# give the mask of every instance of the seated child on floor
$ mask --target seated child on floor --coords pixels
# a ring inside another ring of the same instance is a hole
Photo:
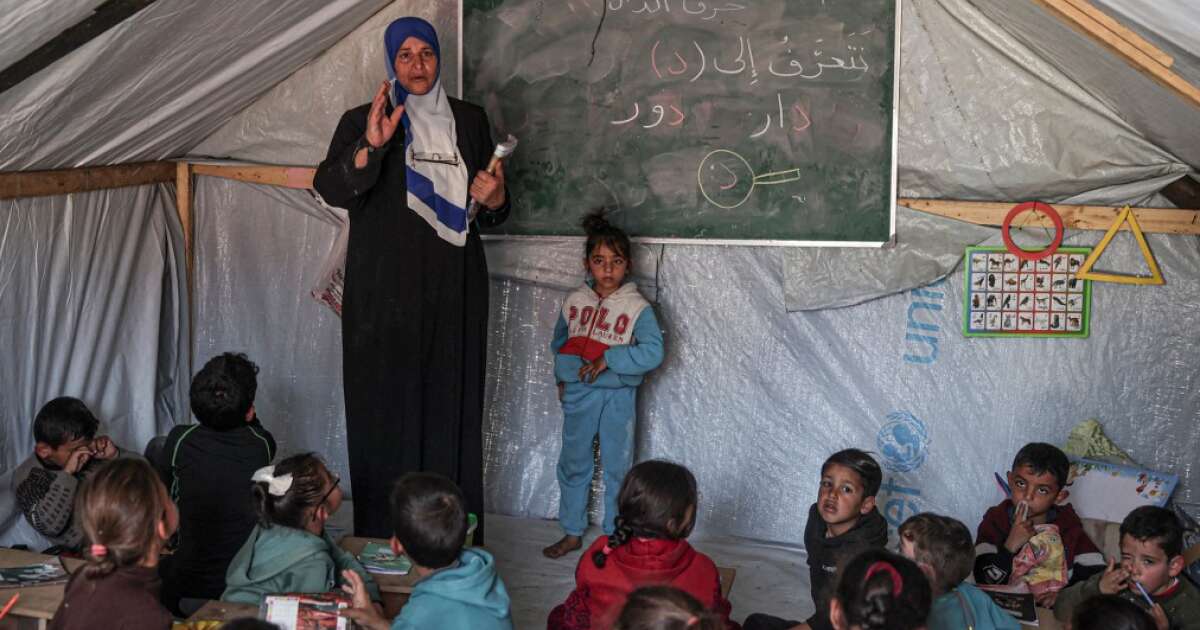
[[[816,610],[806,622],[792,621],[759,613],[751,615],[745,622],[745,630],[779,630],[798,627],[825,630],[831,628],[829,617],[829,603],[838,569],[849,558],[868,549],[883,549],[887,543],[887,523],[876,508],[875,498],[882,481],[882,472],[877,462],[866,452],[856,449],[847,449],[831,455],[822,466],[818,498],[809,510],[804,535],[811,585],[811,594]]]
[[[935,598],[927,623],[928,630],[960,630],[965,627],[980,630],[1018,630],[1020,625],[1015,618],[996,605],[989,596],[964,580],[971,575],[974,557],[971,533],[966,525],[955,519],[931,513],[921,513],[908,518],[898,529],[901,554],[917,563],[928,578]]]
[[[1099,595],[1085,601],[1071,623],[1070,630],[1156,630],[1155,620],[1147,612],[1130,601],[1115,595]]]
[[[84,551],[85,565],[75,571],[65,589],[63,599],[49,626],[53,630],[67,630],[99,628],[165,630],[172,627],[172,616],[159,602],[157,567],[161,550],[177,526],[178,516],[164,486],[151,466],[141,458],[123,458],[98,467],[83,484],[77,505],[78,519],[86,544]]]
[[[490,553],[475,547],[464,549],[468,519],[461,490],[450,480],[434,473],[408,473],[397,481],[391,495],[391,515],[393,523],[392,550],[397,554],[407,554],[419,579],[401,612],[390,625],[371,605],[361,578],[351,570],[344,573],[347,584],[344,588],[353,597],[354,607],[342,613],[369,630],[437,628],[449,630],[511,630],[510,599]]]
[[[870,549],[850,559],[840,571],[836,588],[829,605],[830,625],[835,630],[923,630],[931,607],[931,589],[925,575],[912,561],[880,549]]]
[[[629,596],[612,630],[722,630],[725,624],[720,617],[706,610],[700,602],[686,592],[670,586],[645,586],[634,590]]]
[[[349,569],[359,574],[365,582],[372,601],[381,601],[377,585],[354,556],[337,545],[325,530],[325,523],[340,507],[343,499],[338,478],[331,474],[321,460],[311,452],[287,457],[277,465],[260,468],[251,479],[259,520],[233,559],[226,574],[226,587],[221,600],[258,605],[265,595],[280,593],[319,593],[331,591],[341,583],[342,571]]]
[[[629,470],[620,488],[615,533],[611,536],[600,536],[583,555],[576,568],[576,586],[564,603],[551,610],[548,621],[548,630],[574,630],[610,628],[630,593],[640,586],[652,584],[674,586],[693,596],[721,620],[727,628],[738,628],[729,618],[731,604],[721,595],[719,575],[716,566],[709,557],[694,550],[686,540],[695,525],[698,506],[698,492],[695,478],[686,467],[665,461],[653,460],[637,464]]]
[[[1052,608],[1058,592],[1068,584],[1083,580],[1103,569],[1103,558],[1099,550],[1083,530],[1081,522],[1071,505],[1067,503],[1070,464],[1066,454],[1052,444],[1031,443],[1024,446],[1016,455],[1008,475],[1010,498],[988,510],[979,526],[976,540],[975,579],[978,584],[1008,584],[1024,581],[1034,593],[1039,605]]]
[[[1060,619],[1069,619],[1082,608],[1081,602],[1097,595],[1116,595],[1148,609],[1158,628],[1178,630],[1200,630],[1200,591],[1181,573],[1185,566],[1182,550],[1183,531],[1178,519],[1170,509],[1152,506],[1144,506],[1131,511],[1122,522],[1120,528],[1121,560],[1119,564],[1110,559],[1106,570],[1060,592],[1054,613]]]
[[[81,483],[102,461],[133,454],[122,451],[107,436],[95,437],[100,423],[83,402],[76,398],[60,397],[45,404],[36,416],[33,425],[35,444],[34,453],[14,471],[12,486],[22,513],[33,528],[56,545],[68,550],[78,549],[83,537],[72,518],[76,493]]]
[[[180,527],[177,550],[159,566],[163,581],[163,604],[180,616],[179,598],[217,599],[225,589],[225,574],[234,555],[246,540],[257,520],[248,482],[256,470],[270,464],[276,452],[275,438],[259,422],[254,405],[257,366],[241,354],[226,353],[209,360],[193,379],[190,389],[191,409],[199,424],[176,425],[167,436],[161,459],[156,465],[180,511]]]

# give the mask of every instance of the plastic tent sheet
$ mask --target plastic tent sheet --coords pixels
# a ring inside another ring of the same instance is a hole
[[[266,2],[159,0],[0,97],[0,171],[47,169],[161,159],[181,155],[221,126],[232,115],[253,102],[256,97],[335,43],[385,4],[387,0],[282,0]],[[33,2],[35,7],[57,3]]]
[[[228,120],[213,134],[191,150],[190,154],[278,164],[314,165],[324,159],[328,144],[342,112],[371,100],[381,81],[386,78],[382,35],[387,25],[396,18],[413,15],[428,19],[438,31],[443,51],[442,78],[448,94],[458,95],[458,56],[459,7],[457,2],[429,2],[418,0],[395,0],[314,60],[274,87],[252,105]]]
[[[121,446],[140,451],[153,435],[166,430],[187,413],[186,290],[180,232],[173,201],[173,186],[145,186],[62,196],[0,201],[0,346],[4,349],[0,364],[0,504],[0,544],[26,543],[37,549],[48,545],[22,518],[11,489],[11,472],[33,452],[32,420],[43,403],[65,394],[83,399],[101,421],[103,430]]]
[[[18,0],[0,0],[0,14],[6,17],[0,28],[0,69],[6,68],[53,39],[63,31],[91,15],[94,9],[104,3],[104,0],[48,0],[40,1]]]
[[[1094,284],[1093,336],[1085,340],[966,339],[962,335],[962,271],[936,285],[840,309],[790,313],[785,308],[782,249],[657,245],[640,255],[656,259],[657,310],[666,333],[667,359],[640,390],[637,458],[664,457],[683,462],[696,471],[702,492],[701,526],[711,532],[798,544],[823,457],[842,447],[857,446],[880,452],[889,478],[880,500],[893,524],[916,510],[930,509],[954,515],[974,527],[988,505],[998,500],[990,474],[1005,471],[1019,446],[1031,440],[1062,442],[1076,421],[1094,416],[1135,459],[1182,476],[1178,500],[1197,502],[1195,452],[1200,446],[1200,337],[1200,250],[1194,237],[1148,236],[1168,284],[1160,288]],[[290,450],[319,449],[339,471],[345,471],[337,318],[307,295],[335,236],[334,223],[308,195],[200,177],[197,241],[197,331],[201,356],[229,349],[246,350],[261,366],[259,403],[264,420]],[[549,341],[565,290],[583,278],[569,243],[525,249],[515,267],[490,243],[487,251],[494,270],[486,400],[485,473],[488,508],[494,512],[546,518],[557,514],[556,472],[562,417],[553,386]],[[1131,235],[1118,235],[1099,267],[1127,273],[1145,270]],[[1070,233],[1068,244],[1094,244],[1101,232]],[[511,279],[536,273],[536,283]]]

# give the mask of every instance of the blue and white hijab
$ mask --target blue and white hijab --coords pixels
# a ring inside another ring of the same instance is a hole
[[[456,246],[465,245],[469,227],[467,208],[469,186],[467,167],[457,148],[456,125],[446,93],[440,80],[441,64],[440,48],[436,32],[432,25],[420,18],[404,17],[391,23],[384,34],[388,74],[392,87],[391,97],[393,106],[403,103],[406,107],[401,119],[405,131],[404,144],[408,206],[428,223],[442,239]],[[423,95],[409,94],[396,78],[394,61],[401,46],[410,37],[415,37],[429,44],[438,58],[437,75],[429,92]],[[451,155],[454,159],[452,165],[444,160]]]

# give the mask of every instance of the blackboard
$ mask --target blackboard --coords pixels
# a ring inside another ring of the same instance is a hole
[[[521,142],[506,171],[515,206],[510,219],[493,233],[508,235],[578,235],[580,217],[590,208],[607,207],[614,222],[636,237],[658,240],[692,239],[777,244],[864,245],[888,242],[894,227],[894,112],[898,0],[464,0],[464,92],[467,100],[485,106],[498,135],[515,134]]]

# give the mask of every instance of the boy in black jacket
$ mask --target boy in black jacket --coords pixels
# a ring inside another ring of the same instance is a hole
[[[276,444],[272,435],[259,423],[254,406],[258,367],[243,354],[226,353],[210,360],[193,379],[190,390],[191,409],[200,424],[176,426],[168,435],[159,462],[154,462],[180,511],[179,544],[175,553],[159,565],[163,580],[162,603],[176,615],[185,616],[179,608],[180,598],[219,599],[225,588],[225,574],[230,562],[257,522],[251,496],[251,477],[258,468],[269,465],[276,454]]]
[[[829,603],[836,585],[836,577],[841,565],[862,551],[873,548],[884,549],[887,542],[887,522],[876,509],[875,498],[882,481],[882,472],[877,462],[866,452],[856,449],[846,449],[829,457],[823,465],[818,500],[810,508],[804,536],[811,581],[811,593],[816,610],[806,622],[792,621],[763,614],[753,614],[743,623],[744,630],[832,630],[829,614]]]

